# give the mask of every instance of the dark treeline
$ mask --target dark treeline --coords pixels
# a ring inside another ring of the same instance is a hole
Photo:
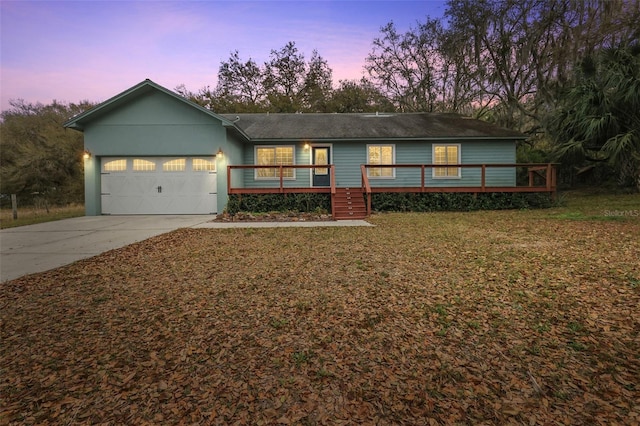
[[[3,207],[8,200],[8,194],[18,194],[21,205],[42,202],[48,204],[59,204],[82,203],[84,195],[83,184],[83,164],[82,160],[83,138],[81,133],[63,128],[62,124],[70,118],[94,106],[87,101],[76,104],[68,104],[55,101],[50,105],[24,103],[21,99],[10,101],[11,108],[0,113],[0,193]]]
[[[327,61],[315,49],[308,57],[291,41],[280,49],[272,50],[267,61],[258,63],[236,51],[220,64],[215,87],[205,87],[193,92],[182,85],[175,89],[178,93],[218,113],[270,112],[275,113],[348,112],[451,112],[472,116],[528,134],[530,138],[518,148],[519,162],[562,161],[561,177],[566,184],[584,181],[592,185],[612,184],[640,189],[640,25],[640,0],[451,0],[442,19],[427,17],[405,32],[399,32],[392,21],[382,27],[364,61],[364,76],[358,80],[333,81],[333,72]],[[90,104],[27,105],[14,101],[11,110],[2,113],[2,160],[0,192],[40,192],[77,193],[81,187],[80,172],[81,134],[61,130],[60,123]],[[66,189],[65,179],[75,183]]]

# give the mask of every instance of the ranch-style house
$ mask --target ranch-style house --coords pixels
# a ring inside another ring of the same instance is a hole
[[[147,79],[68,121],[64,126],[84,133],[85,201],[86,215],[119,214],[215,214],[223,212],[230,194],[291,193],[330,193],[333,219],[364,218],[371,212],[371,194],[383,192],[539,192],[556,193],[554,164],[516,164],[516,143],[526,137],[517,132],[497,127],[483,121],[444,113],[273,114],[216,114]],[[527,184],[516,185],[516,174],[525,169],[529,176]]]

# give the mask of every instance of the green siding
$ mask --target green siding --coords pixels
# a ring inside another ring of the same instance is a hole
[[[367,162],[367,142],[354,141],[350,142],[336,142],[332,144],[332,157],[336,175],[336,187],[360,187],[362,183],[360,165]],[[461,145],[461,164],[515,163],[516,159],[515,141],[477,141],[465,142],[447,141],[446,144],[457,143]],[[390,142],[375,141],[371,144],[395,145],[395,164],[432,164],[433,145],[442,143],[428,141]],[[420,187],[420,168],[398,168],[394,178],[370,178],[370,184],[374,187]],[[481,186],[481,169],[462,169],[462,177],[454,179],[433,179],[431,169],[425,170],[425,185],[435,187]],[[486,186],[515,186],[515,170],[510,168],[486,168]],[[234,171],[238,176],[242,176],[245,188],[259,188],[278,187],[279,180],[255,180],[254,169],[248,169],[242,172]],[[295,180],[285,180],[285,187],[310,187],[310,175],[307,170],[298,169]],[[310,164],[310,151],[305,151],[302,144],[295,144],[295,152],[296,164]],[[247,144],[244,151],[243,164],[254,164],[255,145]],[[262,144],[272,146],[276,144]]]
[[[360,165],[366,163],[366,144],[359,142],[339,142],[334,145],[333,159],[335,166],[336,182],[336,186],[341,187],[360,187],[362,184]]]
[[[100,160],[94,156],[89,157],[91,158],[84,160],[84,180],[85,202],[85,215],[90,216],[96,216],[101,214],[101,199],[100,170],[99,171]]]
[[[142,95],[131,102],[88,124],[85,129],[85,147],[97,156],[130,156],[134,155],[155,156],[215,155],[219,147],[226,148],[226,132],[220,122],[200,111],[161,92],[154,91]]]
[[[459,144],[461,151],[461,164],[515,163],[516,159],[516,152],[515,143],[511,141],[478,141],[464,142],[446,141],[447,144]],[[396,164],[432,164],[433,145],[438,145],[446,143],[432,142],[395,142]],[[432,169],[425,169],[425,186],[432,187],[448,187],[481,186],[481,168],[463,168],[461,172],[461,178],[445,179],[433,179],[432,174]],[[370,184],[374,187],[413,187],[420,186],[421,172],[418,168],[410,168],[406,169],[398,168],[394,178],[370,178]],[[486,186],[515,186],[515,170],[511,168],[487,168],[486,175]]]
[[[515,142],[471,142],[462,145],[462,164],[483,164],[516,163],[516,146]],[[516,170],[513,168],[489,168],[486,169],[485,186],[503,186],[507,187],[516,185]],[[473,185],[480,185],[481,177],[481,169],[462,169],[462,181],[466,183],[462,186]]]

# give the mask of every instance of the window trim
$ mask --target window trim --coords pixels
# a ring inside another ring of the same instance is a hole
[[[432,164],[436,165],[436,154],[435,152],[437,147],[446,147],[453,146],[457,147],[457,164],[461,164],[461,143],[441,143],[435,144],[435,142],[432,146]],[[437,180],[448,179],[462,179],[462,168],[457,166],[457,175],[453,175],[439,176],[436,175],[436,167],[432,167],[432,178]],[[446,163],[442,166],[444,166],[451,163]]]
[[[396,164],[396,144],[366,144],[366,165],[373,165],[377,166],[378,164],[369,163],[370,157],[370,153],[369,151],[371,147],[392,147],[392,159],[390,164],[386,164],[380,163],[380,167],[375,167],[375,169],[380,169],[391,168],[392,172],[392,176],[371,176],[370,172],[372,168],[367,167],[367,177],[370,179],[396,179],[396,168],[392,166]],[[391,166],[389,167],[381,167],[383,166]]]
[[[254,148],[254,165],[258,165],[258,149],[274,149],[274,157],[275,159],[276,149],[279,148],[291,148],[292,152],[292,165],[296,165],[296,156],[295,145],[255,145]],[[259,176],[259,169],[254,169],[254,180],[264,181],[267,180],[278,180],[281,178],[274,172],[274,177],[263,176]],[[296,168],[292,169],[292,176],[283,176],[283,180],[296,180]],[[278,169],[279,164],[274,164],[274,169]]]

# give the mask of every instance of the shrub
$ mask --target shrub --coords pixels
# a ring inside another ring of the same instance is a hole
[[[372,195],[372,208],[376,211],[413,212],[454,211],[493,210],[512,209],[547,208],[555,204],[550,195],[545,193],[393,193],[377,193]],[[331,210],[331,201],[330,194],[298,193],[300,194],[234,194],[229,196],[225,212],[233,216],[240,211],[257,213],[278,212],[326,212]]]
[[[235,194],[229,195],[225,212],[233,216],[240,211],[259,213],[272,212],[276,211],[281,212],[295,211],[300,212],[310,212],[331,211],[331,203],[330,194],[304,193],[296,194]]]
[[[378,211],[392,211],[401,212],[408,211],[419,212],[491,210],[542,208],[550,208],[554,203],[550,195],[545,193],[480,193],[476,194],[468,193],[378,193],[372,195],[372,209]]]

